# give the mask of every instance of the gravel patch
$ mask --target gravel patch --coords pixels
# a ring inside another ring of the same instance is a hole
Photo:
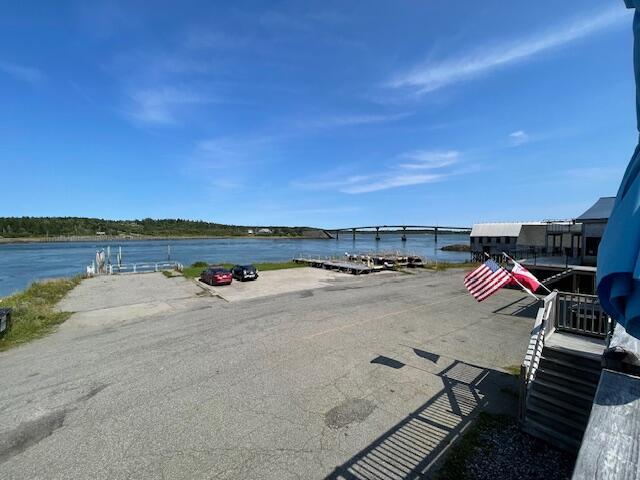
[[[570,479],[575,462],[575,456],[558,449],[521,431],[516,421],[511,418],[482,414],[473,428],[451,452],[437,478],[442,479],[501,480],[530,479],[552,480],[559,479]]]

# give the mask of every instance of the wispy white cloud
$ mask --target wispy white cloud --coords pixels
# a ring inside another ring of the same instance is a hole
[[[305,126],[308,128],[327,129],[345,127],[364,125],[393,122],[400,120],[411,115],[411,113],[403,112],[405,113],[387,114],[369,114],[341,115],[337,116],[320,118],[309,122]]]
[[[430,151],[420,150],[407,153],[401,156],[402,158],[410,160],[412,163],[403,163],[399,165],[402,168],[412,170],[425,170],[445,167],[453,164],[458,161],[460,154],[458,151]]]
[[[44,72],[36,68],[4,62],[0,62],[0,71],[18,80],[33,84],[41,83],[45,78]]]
[[[530,37],[521,38],[495,46],[485,46],[468,53],[463,53],[456,57],[437,62],[423,64],[393,78],[388,86],[394,88],[406,88],[421,94],[427,93],[443,87],[479,76],[497,68],[523,61],[531,57],[575,41],[627,20],[629,13],[617,4],[610,8],[595,14],[591,14]]]
[[[130,93],[131,106],[128,112],[130,116],[137,121],[145,124],[158,125],[171,125],[176,123],[178,114],[187,107],[211,102],[211,99],[187,88],[178,88],[170,86],[136,90]]]
[[[342,175],[338,172],[312,180],[291,182],[293,187],[309,190],[334,190],[349,194],[358,194],[375,192],[399,187],[432,183],[442,181],[449,177],[461,173],[445,168],[457,164],[460,154],[456,151],[434,151],[423,150],[404,153],[398,158],[411,159],[413,163],[401,163],[393,165],[379,173],[369,173],[354,175]],[[428,173],[420,170],[429,170]]]
[[[251,157],[255,155],[261,150],[259,145],[268,143],[267,139],[261,140],[257,138],[214,138],[201,141],[197,143],[193,158],[198,166],[205,170],[218,170],[241,166],[251,161]]]
[[[375,192],[377,191],[406,186],[416,185],[440,181],[446,178],[447,174],[419,174],[397,173],[398,172],[385,175],[378,179],[371,180],[357,184],[344,186],[341,191],[345,193],[355,194]]]
[[[515,146],[521,145],[529,141],[530,137],[529,136],[525,131],[521,130],[517,130],[509,134],[509,137],[513,145],[517,145]]]

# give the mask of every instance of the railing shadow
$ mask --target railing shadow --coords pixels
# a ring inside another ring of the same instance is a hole
[[[332,472],[326,479],[361,480],[377,479],[382,480],[396,480],[428,477],[429,472],[451,443],[473,420],[477,414],[491,401],[492,395],[498,394],[499,384],[495,377],[505,378],[506,374],[455,360],[452,364],[437,374],[442,379],[443,388],[420,407],[353,457]]]
[[[492,312],[494,314],[522,317],[535,319],[538,310],[540,306],[540,301],[537,302],[529,297],[520,298],[497,309]]]

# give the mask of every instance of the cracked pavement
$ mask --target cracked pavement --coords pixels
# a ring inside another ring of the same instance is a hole
[[[505,289],[479,305],[464,291],[462,270],[374,276],[339,276],[320,288],[227,303],[219,298],[202,295],[202,289],[184,278],[168,279],[159,274],[110,277],[107,284],[84,281],[61,306],[86,304],[86,311],[75,314],[55,334],[0,354],[0,478],[125,478],[311,479],[331,476],[410,415],[431,415],[444,434],[428,446],[421,446],[401,465],[408,470],[452,439],[459,423],[473,408],[459,410],[449,390],[443,395],[443,384],[468,380],[446,380],[441,372],[460,364],[493,373],[482,389],[482,407],[495,412],[513,412],[517,405],[513,392],[515,380],[503,370],[522,361],[533,322],[531,303],[521,292]],[[388,478],[406,478],[402,470],[387,472]],[[441,407],[419,409],[434,398]]]

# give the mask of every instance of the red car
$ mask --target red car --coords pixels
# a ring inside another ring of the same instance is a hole
[[[203,271],[200,277],[200,281],[208,284],[214,286],[224,285],[228,285],[232,283],[233,277],[231,271],[228,270],[222,267],[212,266]]]

